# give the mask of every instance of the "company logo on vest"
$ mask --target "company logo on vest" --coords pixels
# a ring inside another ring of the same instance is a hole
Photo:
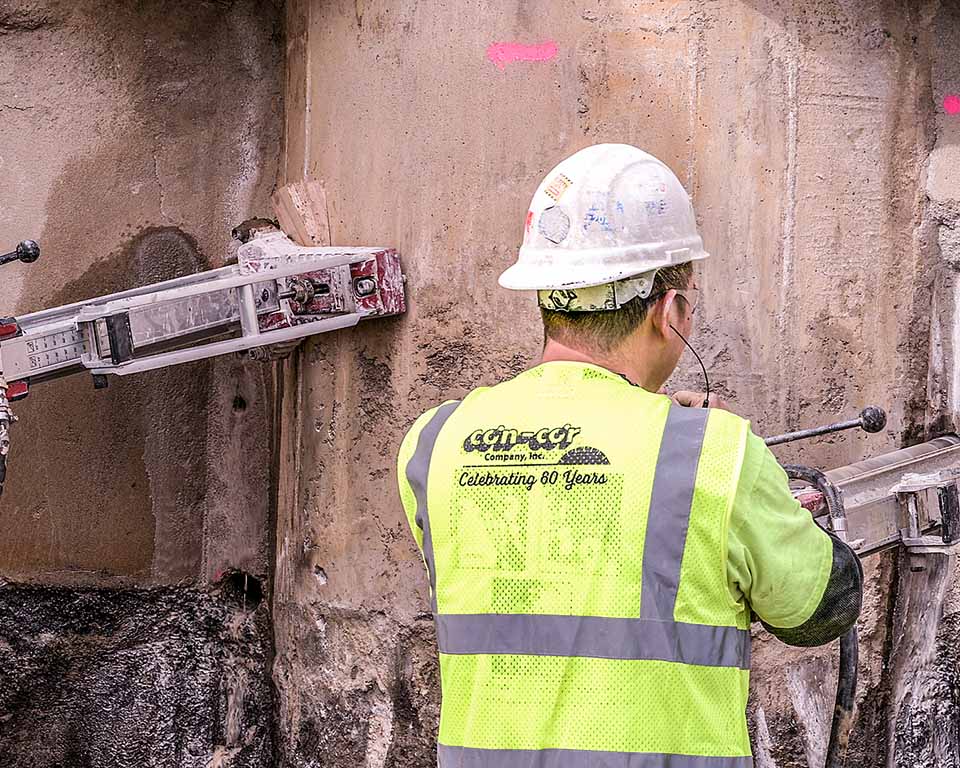
[[[583,429],[568,424],[556,427],[546,427],[534,430],[522,431],[505,427],[503,425],[493,428],[475,430],[464,440],[463,447],[466,452],[509,451],[518,446],[524,446],[533,451],[564,449],[570,446]]]

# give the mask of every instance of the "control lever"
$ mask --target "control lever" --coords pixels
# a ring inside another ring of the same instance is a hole
[[[877,433],[885,427],[887,418],[884,409],[874,406],[868,406],[862,410],[858,418],[844,421],[829,425],[791,432],[766,438],[764,442],[767,446],[771,446],[854,428],[860,428],[869,433]]]
[[[30,240],[24,240],[17,245],[14,251],[0,255],[0,265],[19,260],[25,263],[34,263],[40,256],[40,246],[36,241]]]

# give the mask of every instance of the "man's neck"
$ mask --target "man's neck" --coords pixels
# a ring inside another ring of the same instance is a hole
[[[584,363],[601,367],[626,378],[632,383],[652,391],[657,391],[659,385],[653,386],[648,372],[643,365],[639,365],[628,356],[615,354],[607,355],[587,352],[566,345],[554,339],[547,339],[542,356],[542,363],[561,361]]]

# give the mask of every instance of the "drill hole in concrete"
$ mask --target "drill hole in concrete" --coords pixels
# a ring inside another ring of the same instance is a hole
[[[227,573],[219,583],[221,595],[226,602],[236,608],[246,611],[255,611],[264,598],[263,585],[259,578],[240,570],[235,570]]]
[[[247,406],[247,401],[242,396],[238,394],[233,400],[233,410],[236,412],[241,412],[246,410]]]

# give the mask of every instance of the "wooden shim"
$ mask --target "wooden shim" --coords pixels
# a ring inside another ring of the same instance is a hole
[[[330,230],[324,186],[318,181],[303,181],[292,183],[277,189],[272,197],[274,211],[281,228],[291,239],[303,246],[327,246],[331,244]]]

